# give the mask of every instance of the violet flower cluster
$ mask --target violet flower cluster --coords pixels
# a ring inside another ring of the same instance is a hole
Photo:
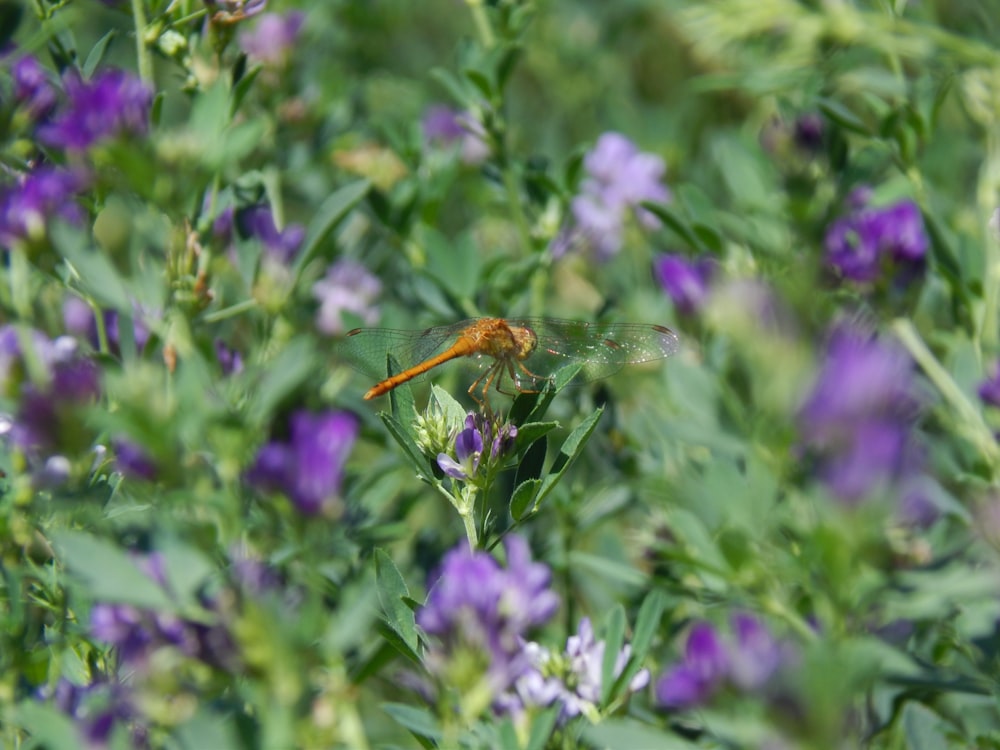
[[[592,150],[585,155],[583,163],[586,173],[578,194],[571,202],[571,223],[554,240],[551,247],[552,256],[558,258],[573,250],[588,250],[598,262],[606,262],[622,249],[627,217],[632,212],[644,228],[655,229],[660,226],[659,218],[641,206],[642,202],[667,203],[672,196],[663,183],[666,163],[658,156],[640,151],[629,139],[619,133],[607,132],[600,137]]]
[[[260,16],[251,30],[243,32],[238,36],[240,45],[250,58],[269,66],[279,67],[284,65],[295,46],[305,21],[305,13],[294,11],[286,14],[266,13]]]
[[[454,442],[455,459],[442,451],[437,457],[437,464],[445,474],[455,480],[466,481],[475,479],[481,470],[488,474],[513,449],[517,435],[517,426],[504,422],[497,416],[489,417],[482,414],[470,412],[466,418],[464,428],[457,433]]]
[[[323,279],[316,282],[312,288],[312,295],[320,304],[316,320],[317,329],[327,335],[339,335],[345,333],[346,327],[343,318],[344,313],[356,316],[366,326],[374,325],[378,320],[380,313],[377,301],[382,291],[382,284],[380,280],[359,263],[350,259],[340,259],[329,266]]]
[[[791,652],[788,646],[778,641],[758,619],[749,614],[739,613],[730,618],[731,637],[725,638],[708,622],[697,623],[690,629],[681,661],[668,669],[657,681],[654,688],[657,703],[666,708],[680,710],[707,705],[726,685],[744,693],[756,692],[768,685],[791,660]]]
[[[238,665],[239,659],[235,641],[215,600],[204,596],[202,604],[207,611],[216,613],[218,622],[208,623],[203,619],[193,620],[174,614],[126,604],[97,602],[92,608],[90,615],[90,632],[97,639],[115,648],[121,661],[132,668],[142,670],[147,666],[154,652],[164,648],[173,648],[185,656],[217,668],[232,669]],[[161,554],[154,553],[136,560],[146,574],[169,598],[173,598],[166,577]]]
[[[435,674],[456,673],[468,674],[466,660],[471,659],[474,665],[483,667],[482,672],[474,675],[475,682],[485,677],[494,696],[506,689],[532,666],[530,656],[524,649],[524,638],[530,630],[547,622],[555,613],[559,605],[558,596],[550,589],[551,571],[545,564],[533,562],[528,544],[523,538],[512,535],[504,539],[508,566],[503,569],[489,553],[472,551],[465,543],[450,551],[444,558],[426,602],[416,615],[417,624],[435,640],[428,653],[428,666]]]
[[[560,653],[552,653],[536,642],[524,642],[523,648],[531,664],[514,682],[510,690],[499,696],[493,707],[500,713],[517,714],[532,708],[545,708],[552,705],[560,706],[558,722],[562,724],[580,715],[595,723],[600,719],[599,713],[603,684],[603,665],[606,643],[595,639],[589,618],[583,618],[579,623],[577,633],[568,638],[565,650]],[[650,672],[642,668],[626,686],[629,694],[642,690],[649,684]],[[613,675],[616,680],[623,672],[631,655],[631,647],[626,643],[616,658]]]
[[[288,441],[271,441],[260,449],[253,464],[246,474],[247,482],[262,491],[284,493],[298,510],[305,515],[315,515],[334,510],[339,502],[344,466],[358,434],[359,426],[354,416],[345,412],[329,411],[318,413],[299,411],[291,416],[290,435]]]
[[[76,197],[87,187],[89,180],[80,172],[56,167],[44,166],[19,176],[14,184],[0,188],[0,248],[11,250],[23,244],[31,245],[40,241],[46,237],[49,222],[56,219],[75,225],[81,225],[85,214],[76,202]]]
[[[295,258],[305,238],[305,228],[298,224],[289,224],[283,229],[277,228],[271,208],[263,203],[234,210],[231,206],[221,211],[214,221],[212,230],[214,235],[226,244],[232,243],[234,230],[244,239],[254,238],[259,240],[267,257],[283,265],[287,265]]]
[[[73,721],[81,747],[90,750],[103,750],[109,746],[116,728],[124,726],[128,729],[129,746],[138,750],[149,747],[148,733],[128,687],[122,683],[97,679],[87,685],[77,685],[62,677],[53,687],[43,686],[36,694],[38,701],[50,701],[56,708]]]
[[[11,399],[17,406],[15,414],[3,420],[5,437],[30,458],[40,463],[49,463],[56,453],[73,455],[89,448],[91,439],[81,425],[80,411],[96,400],[101,392],[99,369],[90,359],[82,355],[75,340],[67,336],[50,339],[41,332],[5,325],[0,328],[0,395]],[[61,458],[59,462],[66,465],[66,458]]]
[[[804,446],[817,458],[819,477],[839,499],[856,503],[878,488],[905,480],[919,471],[922,462],[913,434],[915,421],[921,409],[911,359],[900,346],[847,327],[838,327],[830,336],[821,370],[798,415],[799,432]]]
[[[427,108],[422,120],[422,127],[425,141],[429,146],[441,148],[457,147],[460,160],[466,165],[478,165],[486,161],[490,155],[490,148],[486,140],[486,134],[481,124],[470,113],[458,111],[443,105],[435,105]]]
[[[853,211],[830,225],[825,235],[826,261],[841,277],[856,282],[869,283],[894,274],[896,281],[905,283],[924,271],[929,243],[918,206],[910,200],[904,200],[886,207],[873,207],[868,205],[867,191],[856,191],[851,200]]]

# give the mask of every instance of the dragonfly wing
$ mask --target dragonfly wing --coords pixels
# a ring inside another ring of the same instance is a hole
[[[672,355],[679,347],[678,337],[671,330],[657,325],[592,323],[553,319],[520,319],[511,324],[532,327],[538,339],[538,346],[523,364],[535,374],[547,376],[569,364],[581,364],[581,371],[576,380],[583,382],[604,378],[616,373],[625,365],[653,361]]]

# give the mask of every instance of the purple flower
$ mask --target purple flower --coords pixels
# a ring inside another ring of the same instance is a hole
[[[315,515],[330,507],[339,497],[344,465],[358,433],[358,423],[350,413],[332,411],[315,414],[303,410],[292,415],[290,440],[286,442],[273,441],[262,447],[246,476],[248,482],[263,490],[283,492],[303,514]]]
[[[993,374],[978,386],[978,393],[979,397],[985,404],[996,407],[1000,407],[1000,362],[994,366]]]
[[[73,150],[83,150],[103,140],[123,135],[145,135],[149,127],[149,114],[153,99],[152,89],[138,78],[124,71],[109,69],[101,72],[88,82],[71,75],[64,80],[69,103],[51,122],[39,128],[39,138],[48,145]]]
[[[154,480],[158,472],[157,464],[140,445],[127,439],[119,438],[112,443],[115,455],[115,469],[125,476],[136,479]]]
[[[707,623],[698,623],[690,630],[682,662],[666,672],[656,683],[655,690],[657,702],[662,706],[681,709],[704,704],[725,680],[729,665],[729,655],[725,645],[713,627]]]
[[[577,633],[568,638],[564,654],[553,655],[536,643],[527,642],[522,645],[531,667],[514,681],[511,691],[499,697],[494,706],[502,713],[514,712],[534,707],[545,707],[557,702],[561,705],[559,724],[582,714],[593,720],[597,718],[601,697],[605,642],[595,640],[592,627],[588,617],[579,622]],[[636,673],[628,686],[628,692],[633,693],[643,689],[650,681],[649,671],[644,669]],[[625,644],[616,658],[613,674],[616,679],[624,671],[631,654],[631,647]]]
[[[542,625],[554,615],[559,603],[558,597],[549,588],[551,572],[547,566],[532,561],[528,544],[522,538],[511,535],[505,541],[508,565],[504,570],[488,553],[471,551],[464,543],[445,556],[425,605],[417,613],[417,623],[429,634],[437,637],[441,648],[435,647],[428,658],[432,669],[444,669],[448,660],[470,648],[490,659],[487,671],[493,689],[498,692],[506,688],[531,665],[521,646],[523,636],[532,628]]]
[[[816,113],[806,113],[797,118],[794,125],[794,141],[802,150],[813,152],[818,151],[822,145],[824,132],[824,122],[822,116]]]
[[[422,121],[422,125],[425,141],[431,146],[448,147],[458,145],[462,162],[469,165],[476,165],[484,162],[490,157],[490,148],[486,140],[486,134],[481,123],[468,113],[458,111],[443,105],[433,105],[425,111]]]
[[[72,719],[79,736],[80,747],[95,750],[107,748],[112,739],[112,734],[117,726],[124,725],[129,728],[128,746],[135,748],[149,747],[146,727],[137,721],[138,714],[126,687],[120,683],[111,683],[98,679],[88,685],[77,685],[62,677],[53,689],[45,686],[36,693],[39,700],[52,700],[55,707]]]
[[[465,428],[459,431],[455,439],[455,460],[442,451],[437,458],[437,463],[444,473],[454,479],[465,481],[475,477],[480,467],[481,459],[485,458],[486,468],[492,468],[512,450],[517,436],[517,429],[515,425],[503,422],[500,418],[489,418],[479,414],[469,413],[465,421]],[[484,448],[489,445],[489,452],[484,456]]]
[[[702,258],[692,261],[681,255],[667,254],[658,257],[654,262],[654,271],[657,279],[680,313],[687,315],[697,312],[704,304],[709,294],[709,283],[714,273],[715,263],[709,258]]]
[[[295,257],[305,237],[305,228],[297,224],[289,224],[282,230],[277,229],[271,209],[265,205],[255,205],[240,210],[236,213],[235,221],[243,236],[254,237],[260,240],[266,252],[274,259],[286,264]]]
[[[243,371],[243,362],[241,354],[236,350],[229,347],[222,339],[216,338],[213,343],[215,354],[223,374],[227,376],[238,374]]]
[[[78,409],[96,399],[100,392],[100,373],[95,364],[81,355],[74,339],[65,336],[50,340],[38,331],[27,332],[25,336],[32,349],[32,355],[41,367],[41,372],[33,373],[35,380],[27,380],[28,372],[21,347],[23,342],[14,326],[0,326],[0,391],[18,399],[18,409],[7,434],[13,444],[26,451],[51,451],[61,447],[73,450],[82,449],[81,437],[86,437],[79,427]]]
[[[734,639],[730,650],[728,674],[731,681],[738,688],[745,691],[754,691],[764,686],[778,670],[785,658],[781,645],[759,619],[747,613],[736,613],[731,619],[731,628]]]
[[[899,278],[906,282],[913,274],[923,272],[929,243],[918,207],[911,201],[905,200],[884,208],[874,208],[860,202],[867,198],[855,197],[850,201],[854,206],[853,212],[835,221],[827,231],[825,241],[827,263],[845,278],[857,282],[873,282],[882,277],[886,268],[893,267],[903,272]]]
[[[339,335],[344,333],[346,327],[342,318],[345,312],[358,317],[366,325],[373,325],[378,321],[379,311],[376,302],[382,291],[382,282],[361,264],[349,259],[340,259],[329,266],[325,277],[313,285],[312,294],[320,303],[316,324],[321,332],[328,335]]]
[[[840,499],[855,503],[885,481],[894,481],[915,470],[917,457],[910,437],[920,404],[916,394],[912,363],[905,351],[899,347],[851,329],[840,327],[831,335],[822,368],[799,414],[798,421],[803,443],[818,456],[820,477]]]
[[[731,637],[724,640],[709,623],[698,623],[690,630],[682,662],[667,670],[655,685],[656,702],[667,708],[684,709],[706,704],[719,689],[728,684],[744,692],[761,691],[789,661],[790,650],[775,638],[756,617],[739,612],[731,618]]]
[[[11,72],[13,80],[15,100],[25,108],[33,120],[37,121],[46,117],[56,105],[56,91],[51,83],[45,70],[33,56],[28,55],[18,60],[12,67]]]
[[[640,152],[634,144],[621,134],[610,132],[602,135],[593,149],[583,158],[587,176],[580,187],[579,195],[571,202],[572,223],[554,241],[551,249],[554,256],[558,257],[578,247],[587,247],[599,262],[606,261],[619,252],[622,244],[627,212],[633,210],[641,224],[649,229],[659,228],[659,220],[650,212],[640,207],[642,202],[664,203],[670,200],[670,192],[662,183],[666,164],[656,155]]]
[[[46,226],[52,219],[59,219],[74,224],[82,223],[84,214],[73,198],[86,187],[86,180],[81,174],[53,167],[41,167],[22,177],[18,184],[0,189],[0,247],[9,249],[22,241],[35,241],[46,236]]]
[[[239,37],[240,45],[248,56],[267,65],[278,67],[284,65],[297,40],[305,19],[305,13],[292,11],[286,14],[268,13],[261,15],[253,30],[242,32]]]

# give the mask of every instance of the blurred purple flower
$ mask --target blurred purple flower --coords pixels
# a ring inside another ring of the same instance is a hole
[[[994,365],[993,374],[978,385],[978,396],[984,403],[991,406],[1000,408],[1000,361]]]
[[[21,177],[18,184],[0,188],[0,247],[10,249],[20,242],[38,240],[46,235],[46,226],[52,219],[59,219],[74,224],[81,224],[85,215],[73,198],[86,187],[87,181],[81,173],[45,166]]]
[[[342,315],[346,312],[358,317],[366,325],[373,325],[378,321],[379,311],[376,301],[382,290],[382,284],[380,280],[359,263],[349,259],[340,259],[329,266],[324,278],[316,282],[312,288],[312,294],[320,303],[316,324],[318,330],[327,335],[340,335],[346,331]]]
[[[120,438],[113,441],[113,449],[115,456],[115,469],[126,477],[151,481],[156,478],[158,471],[157,465],[150,455],[138,444],[130,440]]]
[[[93,309],[85,302],[76,296],[70,296],[63,302],[63,321],[67,332],[79,338],[86,339],[95,350],[100,348],[97,323]],[[140,352],[144,349],[150,338],[150,331],[144,319],[151,314],[137,303],[133,303],[132,328],[136,350]],[[121,354],[120,325],[120,314],[113,310],[105,310],[101,313],[110,351],[117,356]]]
[[[805,446],[819,456],[821,478],[840,499],[855,503],[883,482],[896,480],[917,469],[917,458],[910,437],[920,406],[913,375],[912,362],[906,352],[898,346],[845,327],[839,327],[830,337],[821,371],[798,415],[799,431]]]
[[[642,202],[667,203],[672,196],[662,182],[665,172],[665,164],[661,158],[653,154],[640,152],[634,144],[621,134],[609,131],[599,138],[594,148],[584,157],[584,165],[587,175],[571,205],[572,221],[552,243],[551,251],[554,257],[559,257],[572,250],[583,247],[591,251],[598,262],[607,261],[621,250],[627,211],[633,210],[641,224],[649,229],[659,228],[660,223],[654,214],[641,207]]]
[[[19,59],[12,67],[11,71],[13,82],[15,100],[26,109],[32,119],[36,121],[42,120],[52,111],[56,103],[56,90],[50,81],[45,69],[40,64],[35,57],[28,55]]]
[[[90,750],[102,750],[110,745],[113,731],[119,726],[126,726],[129,731],[128,740],[129,746],[138,750],[149,747],[147,728],[137,721],[139,714],[125,685],[97,680],[86,686],[77,685],[62,677],[54,687],[44,686],[36,692],[38,699],[44,701],[51,700],[55,707],[72,719],[78,734],[81,747]]]
[[[295,45],[306,18],[305,12],[293,11],[286,14],[268,13],[261,15],[252,30],[241,32],[239,36],[240,45],[248,56],[267,65],[276,67],[283,66]]]
[[[107,69],[97,74],[88,82],[71,75],[64,80],[69,103],[51,122],[39,128],[39,139],[48,145],[73,150],[84,150],[100,141],[122,135],[145,135],[149,127],[149,116],[153,98],[152,88],[131,74],[117,69]]]
[[[238,374],[243,371],[243,362],[241,354],[236,350],[228,346],[222,339],[216,338],[213,343],[216,358],[224,375],[228,376]]]
[[[729,654],[724,643],[714,628],[708,623],[695,624],[689,633],[683,660],[664,674],[656,683],[655,690],[657,702],[662,706],[681,709],[704,704],[724,682],[729,669]]]
[[[461,161],[469,165],[477,165],[486,161],[490,155],[490,150],[483,127],[475,118],[468,113],[458,111],[443,105],[431,105],[425,112],[421,123],[426,144],[442,147],[450,147],[458,144]]]
[[[445,556],[425,605],[417,613],[417,623],[429,634],[437,637],[440,646],[433,646],[429,663],[443,668],[449,658],[470,647],[489,657],[488,675],[493,689],[498,692],[505,689],[531,665],[522,647],[523,636],[531,629],[545,623],[554,615],[559,603],[558,597],[549,587],[551,572],[547,566],[533,562],[527,542],[511,534],[505,539],[508,567],[503,570],[489,553],[472,551],[463,543]]]
[[[730,619],[731,636],[725,639],[708,623],[695,623],[689,634],[682,662],[667,670],[657,682],[655,688],[656,700],[664,708],[684,709],[706,704],[719,689],[728,684],[744,692],[756,692],[765,687],[790,660],[791,654],[789,647],[775,639],[768,629],[754,616],[744,613],[737,613]]]
[[[709,285],[715,270],[714,260],[707,258],[701,258],[692,261],[681,255],[664,254],[654,260],[654,274],[680,314],[690,315],[700,310],[709,295]]]
[[[297,224],[290,224],[280,231],[275,224],[273,214],[269,206],[261,204],[240,209],[235,215],[235,225],[240,231],[241,236],[259,238],[267,255],[284,264],[290,263],[298,252],[305,237],[305,228]],[[217,224],[222,218],[221,214],[216,220]]]
[[[802,150],[813,152],[818,151],[822,145],[825,127],[822,116],[817,113],[807,113],[798,117],[794,124],[794,141]]]
[[[316,414],[300,410],[291,416],[291,439],[287,442],[272,441],[261,448],[253,465],[246,474],[247,481],[261,490],[284,492],[302,514],[313,515],[320,513],[339,498],[344,466],[358,433],[358,422],[350,413],[329,411]]]
[[[905,200],[884,208],[874,208],[866,204],[867,197],[856,191],[850,202],[853,206],[853,212],[835,221],[827,230],[825,241],[827,263],[846,279],[858,282],[872,282],[878,280],[890,266],[900,272],[898,279],[904,282],[924,270],[929,243],[919,209],[913,201]]]
[[[500,712],[507,713],[537,707],[545,707],[557,702],[561,705],[559,720],[560,725],[582,714],[593,720],[597,718],[602,692],[603,660],[606,647],[605,641],[596,641],[589,618],[583,618],[579,623],[577,633],[568,638],[564,654],[553,655],[536,643],[524,642],[523,647],[531,666],[514,681],[511,691],[499,697],[495,705]],[[642,669],[629,681],[628,692],[633,693],[642,689],[649,683],[650,675],[648,670]],[[613,672],[615,678],[621,675],[631,655],[631,647],[626,643],[617,656]]]
[[[42,372],[34,374],[38,380],[28,380],[21,339],[12,325],[0,326],[0,391],[18,400],[18,409],[7,434],[13,444],[27,451],[49,451],[68,446],[75,448],[79,430],[78,408],[96,399],[100,392],[100,373],[95,364],[80,354],[76,341],[66,336],[51,340],[38,331],[25,332],[32,349],[32,356],[41,366]]]

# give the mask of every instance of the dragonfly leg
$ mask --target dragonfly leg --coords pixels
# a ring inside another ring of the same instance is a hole
[[[538,381],[549,381],[552,379],[537,374],[528,369],[519,359],[516,363],[519,369],[532,379],[537,384]],[[516,385],[519,391],[525,393],[536,393],[541,391],[541,388],[537,388],[532,390],[520,388],[520,386]],[[511,366],[511,379],[516,383],[518,382]]]

